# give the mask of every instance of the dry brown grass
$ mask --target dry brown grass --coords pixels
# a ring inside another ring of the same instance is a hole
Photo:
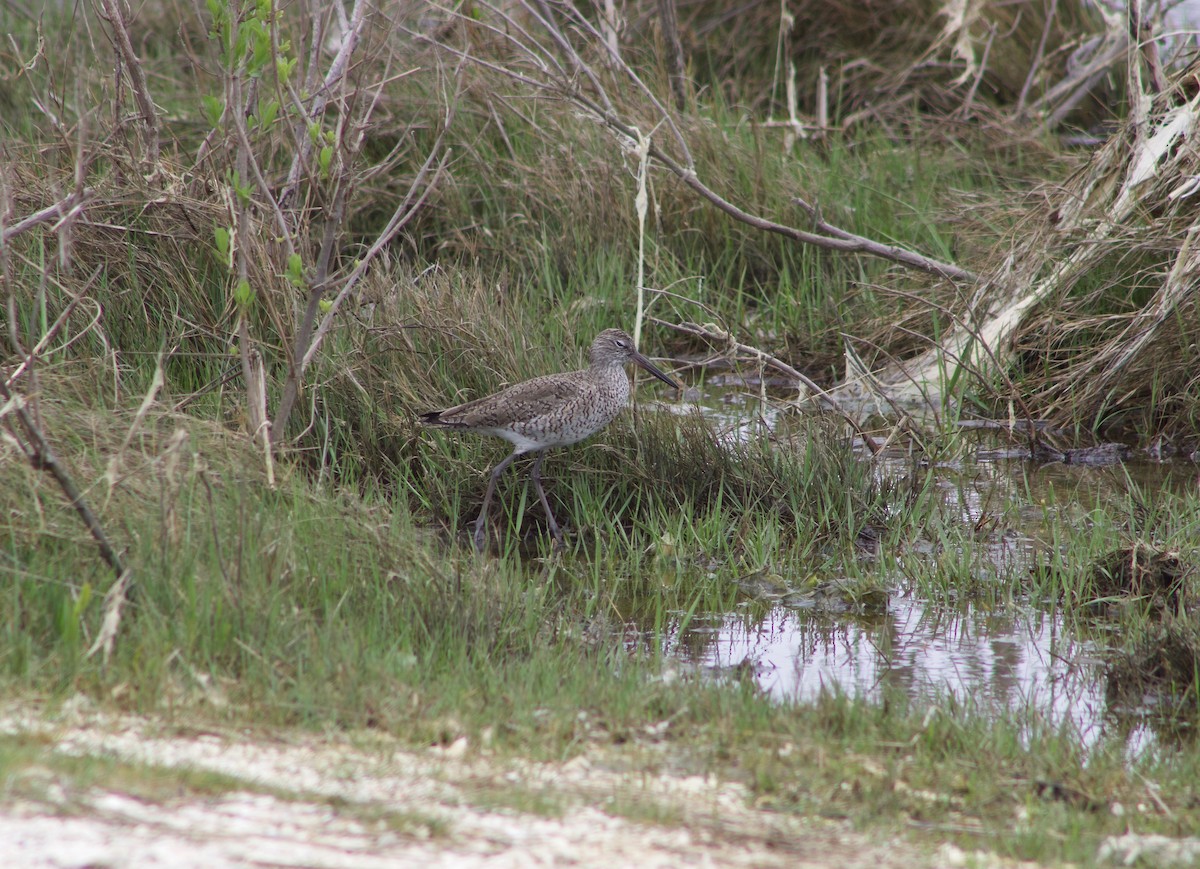
[[[948,122],[955,135],[971,136],[980,119],[991,123],[1033,101],[1065,76],[1072,53],[1104,26],[1095,10],[1083,2],[1068,0],[1056,4],[1052,19],[1046,4],[975,3],[960,33],[949,29],[949,4],[932,0],[856,3],[803,0],[786,4],[795,24],[783,38],[784,58],[795,63],[800,111],[813,115],[818,68],[828,69],[836,124],[881,123],[900,134],[924,116],[937,118],[942,131]],[[785,117],[783,75],[776,60],[781,28],[779,6],[771,3],[747,3],[735,6],[692,0],[680,4],[681,31],[700,86],[719,91],[729,103]],[[1104,84],[1070,118],[1079,127],[1108,117],[1113,95]],[[629,15],[632,31],[652,35],[657,23],[653,3],[636,4]]]
[[[1194,406],[1200,383],[1195,374],[1200,323],[1195,314],[1197,261],[1192,249],[1196,208],[1188,186],[1200,170],[1194,124],[1162,151],[1149,138],[1170,116],[1195,112],[1185,104],[1194,93],[1196,71],[1179,72],[1169,90],[1155,97],[1147,117],[1132,120],[1050,197],[1046,208],[1028,222],[1027,237],[1015,254],[1030,277],[1043,278],[1060,262],[1074,263],[1055,285],[1055,291],[1024,325],[1016,341],[1025,375],[1019,383],[1028,401],[1054,420],[1088,421],[1090,425],[1147,434],[1158,430],[1180,437],[1194,436],[1198,421]],[[1137,164],[1147,173],[1139,184],[1129,184]]]

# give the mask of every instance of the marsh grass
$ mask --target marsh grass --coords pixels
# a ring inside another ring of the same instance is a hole
[[[79,692],[172,721],[379,729],[414,745],[450,744],[461,738],[500,753],[554,761],[597,746],[646,747],[648,757],[671,756],[670,767],[722,771],[750,782],[760,803],[781,810],[846,814],[867,827],[956,830],[957,840],[1031,859],[1078,859],[1094,852],[1099,836],[1124,830],[1109,805],[1136,805],[1149,779],[1175,814],[1140,814],[1139,829],[1180,833],[1193,817],[1185,802],[1196,760],[1184,749],[1163,748],[1131,769],[1119,744],[1082,749],[1079,734],[1038,724],[1038,711],[999,714],[951,696],[920,701],[892,695],[880,703],[832,694],[808,704],[771,702],[748,680],[669,674],[667,650],[691,620],[744,603],[735,580],[752,570],[771,570],[788,580],[850,565],[851,584],[895,586],[891,558],[857,558],[856,540],[863,524],[880,527],[884,553],[928,528],[941,502],[922,486],[883,484],[820,422],[790,446],[725,445],[692,416],[677,417],[643,405],[590,445],[557,456],[549,483],[556,505],[581,518],[569,556],[550,559],[536,505],[515,478],[502,494],[506,507],[497,554],[480,559],[442,525],[473,516],[487,448],[446,440],[444,448],[466,450],[435,522],[415,480],[395,481],[394,497],[365,478],[362,493],[316,489],[302,463],[287,469],[274,492],[265,487],[261,454],[221,426],[179,414],[151,414],[121,458],[122,473],[110,494],[98,484],[89,491],[135,568],[135,587],[111,662],[84,656],[99,624],[101,595],[109,580],[70,512],[43,479],[15,461],[4,463],[5,608],[0,675],[9,696],[66,697]],[[133,412],[110,401],[85,411],[98,393],[64,374],[53,394],[81,396],[73,404],[43,403],[47,431],[59,432],[80,478],[97,480],[123,443]],[[1155,526],[1184,532],[1190,524],[1178,505],[1166,503]],[[432,476],[447,470],[417,456],[396,471]],[[517,808],[554,813],[557,801],[513,795]],[[670,823],[672,812],[632,805],[612,808]],[[969,533],[956,540],[948,521],[939,532],[947,545],[969,552]],[[1008,575],[988,580],[1019,596],[1021,577]],[[974,569],[966,564],[937,581],[960,582]]]
[[[212,234],[227,218],[227,164],[191,160],[206,133],[197,98],[217,90],[204,20],[189,6],[163,2],[139,11],[177,186],[148,189],[119,141],[88,142],[94,199],[67,235],[32,232],[11,246],[15,329],[31,346],[98,266],[86,311],[19,386],[37,400],[43,426],[134,570],[113,657],[89,656],[112,579],[58,489],[0,440],[0,685],[10,697],[58,700],[80,693],[171,721],[379,729],[411,745],[490,744],[498,753],[557,760],[602,747],[633,750],[636,763],[741,777],[767,808],[842,816],[886,830],[930,830],[1022,859],[1089,861],[1099,836],[1128,826],[1104,807],[1141,804],[1149,780],[1171,811],[1138,811],[1139,828],[1178,834],[1196,829],[1197,752],[1170,744],[1132,764],[1117,739],[1084,749],[1080,734],[1039,723],[1036,708],[1020,714],[973,708],[961,698],[851,698],[832,692],[808,704],[770,702],[751,680],[671,674],[670,645],[711,614],[765,609],[738,585],[757,572],[801,588],[834,575],[848,598],[875,603],[898,591],[945,602],[1049,606],[1084,630],[1085,581],[1118,537],[1195,554],[1196,495],[1136,496],[1072,508],[1070,492],[1045,500],[1035,569],[994,558],[1007,528],[1025,529],[1011,507],[989,508],[994,525],[977,524],[940,494],[938,470],[916,463],[885,473],[852,454],[846,432],[823,418],[796,414],[789,438],[730,440],[654,382],[638,384],[638,406],[588,443],[554,452],[544,466],[551,505],[568,526],[568,553],[552,558],[544,518],[518,463],[497,492],[491,554],[477,558],[460,532],[476,516],[489,469],[507,453],[500,441],[419,430],[416,414],[486,394],[530,376],[582,366],[587,345],[600,328],[632,325],[637,234],[627,153],[592,124],[554,104],[501,100],[498,79],[469,68],[448,142],[458,156],[425,208],[372,270],[310,369],[290,445],[279,454],[271,489],[262,454],[247,441],[244,383],[228,376],[237,315]],[[679,294],[657,296],[651,312],[665,319],[715,321],[827,383],[841,375],[843,333],[862,335],[881,358],[923,349],[959,296],[921,281],[899,293],[887,266],[799,247],[748,229],[699,204],[675,180],[652,177],[646,283]],[[991,208],[1041,164],[979,169],[976,147],[925,127],[909,107],[885,112],[897,124],[783,147],[779,131],[759,126],[739,94],[714,93],[704,114],[683,118],[699,166],[728,198],[791,221],[800,195],[847,228],[942,255],[990,247],[1016,220]],[[74,69],[79,105],[109,105],[107,81],[72,21],[60,22],[58,48],[4,89],[5,182],[19,217],[73,186],[73,151],[32,100]],[[262,240],[248,263],[257,294],[248,325],[268,364],[270,401],[278,400],[297,295]],[[384,152],[441,106],[437,64],[413,47],[418,72],[384,89],[366,150]],[[411,155],[361,188],[338,246],[346,262],[358,256],[415,166]],[[659,360],[724,352],[651,327],[640,349]],[[554,800],[517,790],[495,800],[553,814]],[[135,416],[161,357],[166,382],[146,419]],[[672,823],[672,811],[630,803],[612,811]],[[268,134],[261,153],[286,166],[291,142]],[[704,63],[722,70],[765,59],[721,56],[710,46]],[[962,443],[931,435],[931,454],[959,455]],[[88,782],[113,770],[65,766],[64,774]],[[179,37],[198,47],[202,64],[167,48]],[[33,45],[40,34],[26,21],[10,44]],[[77,130],[103,130],[92,115]]]

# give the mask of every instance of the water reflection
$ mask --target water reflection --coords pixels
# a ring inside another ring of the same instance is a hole
[[[763,600],[749,601],[740,609],[725,613],[693,614],[685,631],[671,630],[666,651],[679,660],[706,669],[717,676],[752,673],[760,688],[779,700],[812,701],[829,689],[858,697],[877,698],[894,689],[917,701],[946,702],[951,697],[984,713],[1007,713],[1029,723],[1070,728],[1087,747],[1115,728],[1134,754],[1154,745],[1147,725],[1116,721],[1108,714],[1102,675],[1103,631],[1091,639],[1067,630],[1058,614],[1014,603],[992,611],[977,603],[961,607],[893,593],[885,613],[868,616],[776,605],[765,610]],[[998,432],[981,431],[978,446],[935,468],[945,505],[976,533],[974,570],[989,573],[1026,569],[1051,542],[1047,533],[1052,519],[1087,528],[1091,510],[1117,502],[1132,485],[1149,491],[1195,485],[1195,465],[1142,463],[1103,468],[1056,464],[1035,464],[1009,457]],[[730,391],[704,395],[704,409],[723,437],[735,442],[787,427],[787,417],[759,396]],[[900,451],[875,463],[880,476],[904,477],[921,457]]]
[[[863,619],[775,607],[759,619],[737,612],[693,620],[684,636],[674,636],[667,651],[678,659],[719,673],[752,664],[760,688],[779,700],[812,701],[831,688],[855,697],[878,697],[897,689],[913,699],[941,702],[950,696],[983,712],[1011,712],[1055,726],[1069,725],[1087,745],[1095,744],[1104,730],[1105,697],[1100,675],[1099,648],[1093,641],[1072,637],[1056,616],[1036,611],[997,613],[970,608],[954,611],[909,598],[893,598],[888,613]]]

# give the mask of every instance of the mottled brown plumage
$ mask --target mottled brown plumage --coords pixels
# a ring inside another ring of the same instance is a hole
[[[633,362],[676,389],[678,385],[635,349],[632,338],[620,329],[609,329],[599,333],[589,349],[590,366],[586,369],[537,377],[509,387],[496,393],[443,410],[421,414],[421,423],[500,437],[513,444],[514,451],[492,470],[474,533],[475,546],[482,551],[488,507],[498,478],[517,456],[533,452],[536,456],[530,475],[558,546],[562,545],[562,536],[540,482],[540,468],[545,449],[577,443],[609,424],[628,403],[631,390],[624,364]]]

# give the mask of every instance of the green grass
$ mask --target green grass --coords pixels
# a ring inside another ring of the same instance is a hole
[[[1136,541],[1174,550],[1195,563],[1196,490],[1068,471],[1047,489],[1045,471],[997,470],[986,493],[963,464],[971,446],[953,431],[925,431],[926,454],[879,468],[852,454],[842,427],[788,410],[787,433],[730,445],[701,414],[656,408],[677,399],[653,381],[638,385],[639,406],[590,442],[552,453],[544,466],[548,497],[568,533],[567,553],[555,558],[522,461],[504,477],[493,507],[489,554],[477,557],[465,536],[504,443],[419,429],[416,415],[537,374],[578,366],[599,329],[633,324],[637,240],[629,157],[592,123],[551,104],[501,105],[496,78],[470,67],[448,138],[455,160],[425,207],[372,270],[312,365],[270,488],[261,452],[247,441],[231,271],[219,259],[213,231],[229,223],[229,150],[192,165],[207,130],[198,98],[220,92],[216,52],[194,10],[150,3],[140,12],[170,159],[162,186],[147,191],[123,134],[102,141],[98,115],[81,128],[98,137],[87,181],[97,195],[67,239],[39,229],[9,247],[15,331],[31,346],[97,268],[88,301],[17,388],[36,399],[44,428],[132,569],[133,581],[112,659],[91,655],[112,577],[55,485],[10,449],[0,467],[0,690],[8,699],[57,702],[81,692],[106,705],[177,723],[381,731],[411,746],[486,742],[498,755],[559,761],[604,748],[632,763],[741,779],[766,809],[847,818],[865,830],[955,841],[1022,859],[1091,863],[1101,837],[1127,829],[1181,835],[1197,827],[1195,744],[1166,737],[1152,755],[1128,758],[1118,729],[1085,748],[1078,733],[1045,725],[1034,708],[1003,713],[972,707],[969,698],[825,695],[812,702],[771,702],[750,681],[675,674],[666,652],[690,623],[738,611],[752,621],[771,611],[756,578],[800,595],[818,589],[878,613],[890,594],[1009,612],[1037,606],[1110,652],[1155,636],[1153,614],[1133,608],[1113,623],[1086,606],[1097,561]],[[730,200],[786,223],[805,224],[792,199],[802,197],[845,228],[952,260],[989,247],[1011,229],[1004,208],[1036,163],[1010,144],[1012,164],[982,163],[992,151],[906,119],[905,136],[866,127],[783,151],[779,132],[758,126],[736,99],[714,93],[685,122],[699,171]],[[713,322],[829,383],[842,374],[842,332],[868,337],[882,354],[907,355],[946,325],[944,315],[912,300],[950,301],[950,290],[896,275],[881,262],[802,247],[729,221],[668,177],[653,176],[646,283],[684,297],[655,296],[651,313],[669,321]],[[78,105],[110,106],[111,94],[75,19],[46,21],[53,49],[0,96],[15,217],[44,206],[73,183],[70,149],[32,100],[78,67]],[[297,300],[267,231],[248,248],[257,300],[245,312],[252,341],[267,361],[269,406],[278,402]],[[379,123],[366,131],[370,154],[429,138],[445,83],[424,54],[394,68],[420,68],[381,90]],[[0,774],[19,795],[22,770],[44,762],[83,786],[107,779],[203,793],[232,786],[229,780],[46,757],[40,746],[0,743]],[[363,181],[337,245],[345,266],[375,234],[425,153],[417,146],[388,171]],[[654,326],[641,339],[644,352],[680,360],[724,351]],[[562,811],[558,794],[517,788],[480,798],[539,815]],[[283,133],[255,140],[268,176],[284,176],[296,147]],[[307,263],[319,241],[324,188],[312,187],[298,236]],[[605,810],[654,823],[679,823],[675,808],[632,799]],[[1128,305],[1142,291],[1097,274],[1095,303]],[[999,557],[1012,533],[1035,537],[1035,564]],[[135,431],[135,414],[160,358],[166,385]],[[181,32],[192,40],[200,65],[169,49]],[[1171,811],[1140,810],[1149,781]],[[975,407],[991,407],[990,395],[959,378]],[[37,37],[31,22],[15,22],[19,46]]]
[[[381,730],[414,745],[449,744],[462,735],[503,755],[560,761],[605,745],[620,750],[667,740],[669,766],[747,780],[759,804],[777,810],[850,816],[862,829],[923,831],[1018,858],[1089,861],[1102,836],[1121,832],[1129,820],[1111,815],[1111,803],[1136,806],[1149,779],[1173,814],[1139,813],[1137,829],[1179,835],[1195,820],[1188,800],[1197,760],[1186,744],[1130,762],[1117,735],[1085,750],[1075,732],[1038,725],[1038,711],[1000,715],[948,696],[928,706],[901,696],[859,701],[831,694],[813,703],[772,703],[746,681],[661,680],[663,645],[692,614],[728,611],[741,599],[735,580],[758,568],[795,578],[850,567],[850,588],[894,587],[893,561],[855,559],[853,541],[864,522],[881,527],[885,553],[935,526],[943,543],[966,560],[933,562],[926,582],[993,584],[1001,607],[1027,590],[1016,572],[983,578],[970,557],[974,533],[951,522],[925,488],[879,484],[825,432],[803,452],[702,452],[691,466],[678,451],[678,437],[700,439],[704,429],[642,412],[637,425],[562,455],[552,483],[555,500],[581,525],[571,553],[559,560],[528,556],[549,550],[539,517],[518,521],[520,482],[504,491],[498,554],[481,558],[422,509],[410,511],[379,493],[314,492],[306,475],[285,466],[278,490],[267,490],[257,452],[217,429],[167,415],[152,421],[122,464],[130,471],[107,499],[101,486],[91,492],[105,520],[127,545],[136,581],[112,661],[83,657],[100,622],[102,593],[110,580],[48,481],[13,462],[5,468],[7,564],[0,678],[9,697],[63,698],[81,691],[128,709],[182,722]],[[74,468],[92,480],[130,421],[119,412],[83,417],[47,407],[47,430],[74,432]],[[1195,497],[1186,493],[1157,503],[1154,525],[1168,542],[1191,526]],[[1111,525],[1079,538],[1063,562],[1085,564],[1110,538]],[[162,453],[177,425],[191,433],[174,477],[163,471]],[[556,811],[555,798],[496,797],[523,811]],[[611,810],[670,824],[670,808],[628,805]],[[459,509],[469,520],[483,475],[464,478]],[[640,653],[626,649],[620,639],[628,622],[649,638]],[[19,507],[39,503],[41,523],[31,528]],[[1059,584],[1079,583],[1087,571],[1059,575]],[[918,582],[917,592],[937,599],[938,592]],[[1095,513],[1119,524],[1123,513]],[[804,521],[779,522],[784,510]]]

